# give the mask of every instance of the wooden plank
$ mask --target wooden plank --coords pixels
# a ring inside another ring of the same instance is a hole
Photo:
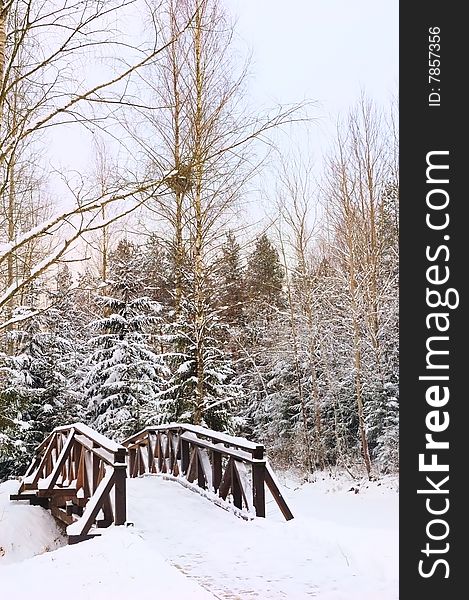
[[[159,439],[160,439],[161,455],[163,459],[167,457],[166,451],[167,449],[167,437],[166,433],[162,432],[160,432]]]
[[[126,464],[127,456],[128,453],[126,448],[122,446],[118,448],[118,450],[114,452],[113,457],[114,455],[114,460],[113,464],[115,465],[117,464],[121,465]]]
[[[252,481],[253,503],[257,517],[265,517],[265,463],[260,463],[252,464]]]
[[[135,475],[133,476],[137,477],[139,476],[140,464],[139,465],[140,460],[139,451],[139,446],[135,447],[135,458],[134,471]]]
[[[238,461],[233,461],[233,465],[234,471],[239,482],[242,498],[246,507],[249,512],[253,505],[253,495],[251,482],[248,475],[246,464],[242,462]]]
[[[31,490],[25,492],[14,494],[10,494],[9,499],[12,501],[25,501],[30,500],[37,497],[37,490]]]
[[[148,473],[149,471],[149,462],[148,449],[147,444],[140,446],[141,458],[141,463],[143,466],[143,473]]]
[[[212,470],[207,450],[205,449],[198,448],[198,460],[199,472],[202,472],[204,477],[205,482],[205,486],[200,487],[207,487],[211,490],[213,489],[212,482]]]
[[[222,457],[221,453],[216,450],[212,450],[212,485],[215,492],[218,490],[222,479]]]
[[[197,468],[196,475],[197,480],[197,484],[200,488],[205,489],[207,488],[207,483],[202,465],[200,459],[200,449],[196,448],[197,456],[196,464]]]
[[[73,503],[76,507],[84,508],[86,505],[89,499],[89,497],[84,497],[76,496],[71,499]]]
[[[191,456],[187,474],[187,480],[192,483],[196,478],[198,469],[197,464],[198,456],[196,447],[194,447]]]
[[[190,447],[187,441],[180,438],[181,456],[181,467],[182,475],[187,475],[190,461]]]
[[[257,450],[264,447],[261,445],[250,441],[245,438],[233,436],[228,434],[206,428],[196,425],[181,424],[182,429],[188,432],[192,432],[198,435],[206,436],[215,439],[224,444],[228,444],[230,447],[245,450],[252,454],[252,451]]]
[[[51,489],[47,488],[48,489],[41,489],[37,490],[37,497],[57,497],[59,496],[68,497],[66,498],[76,496],[77,492],[77,488],[59,488],[55,487]]]
[[[142,476],[145,472],[145,464],[144,459],[143,450],[142,446],[138,446],[138,474]]]
[[[80,422],[77,422],[70,425],[55,428],[53,431],[58,432],[66,433],[72,428],[80,434],[82,434],[97,445],[111,453],[113,453],[124,449],[124,446],[115,442],[84,424]]]
[[[176,458],[180,458],[180,432],[178,432],[173,435],[173,450],[176,456]]]
[[[156,469],[154,463],[154,445],[152,442],[152,440],[149,435],[147,439],[147,443],[148,463],[148,472],[151,473],[155,473]]]
[[[126,520],[126,468],[124,464],[123,466],[115,466],[114,471],[115,499],[114,505],[115,511],[114,521],[116,525],[123,525]]]
[[[56,506],[51,506],[50,511],[53,516],[68,525],[72,525],[73,523],[77,522],[77,517],[72,514],[67,514],[67,511]]]
[[[67,534],[71,536],[79,536],[86,535],[94,522],[97,515],[103,504],[105,495],[110,493],[110,491],[114,483],[114,478],[115,472],[111,467],[107,467],[107,471],[105,476],[100,482],[95,492],[88,502],[81,518],[67,528]]]
[[[50,440],[55,436],[55,432],[54,431],[47,435],[46,437],[39,445],[36,449],[36,453],[39,454],[40,454],[41,450],[49,445]]]
[[[69,535],[68,538],[68,543],[69,545],[73,545],[81,542],[84,541],[90,540],[100,536],[101,535],[98,531],[94,531],[90,533],[85,535]]]
[[[174,475],[176,460],[177,462],[177,451],[179,440],[176,432],[172,433],[168,433],[168,451],[169,459],[168,468],[170,473]]]
[[[90,490],[87,472],[86,471],[86,455],[88,454],[85,449],[82,449],[79,462],[77,476],[77,482],[76,486],[78,490],[82,489],[84,496],[88,498],[91,494],[90,495]]]
[[[294,517],[283,496],[275,480],[275,476],[270,466],[271,465],[266,464],[265,473],[265,481],[270,491],[281,511],[283,515],[287,521],[293,519]]]
[[[91,490],[92,494],[95,492],[98,486],[100,480],[99,473],[100,465],[102,464],[100,459],[94,452],[92,455],[92,483]]]
[[[55,437],[51,437],[48,445],[43,455],[31,481],[24,484],[24,489],[34,489],[37,487],[37,483],[42,474],[44,467],[48,461],[55,443]]]
[[[63,466],[67,458],[74,440],[74,431],[75,430],[71,429],[68,436],[66,441],[57,459],[57,461],[51,473],[46,479],[47,484],[47,489],[52,489],[55,485],[59,476]]]
[[[232,458],[230,461],[231,465],[231,490],[233,498],[233,502],[236,507],[242,509],[242,496],[240,479],[237,471],[235,466],[235,462]]]
[[[124,446],[130,445],[143,437],[146,437],[147,432],[151,432],[171,431],[175,432],[180,431],[190,432],[212,438],[223,444],[227,444],[233,448],[237,448],[248,451],[252,455],[253,451],[259,451],[264,449],[264,446],[250,441],[245,438],[233,436],[196,425],[192,425],[185,423],[171,423],[167,425],[151,426],[144,429],[138,433],[126,439],[123,443]]]
[[[94,445],[93,446],[94,442],[82,435],[75,435],[77,440],[83,448],[85,448],[92,453],[97,456],[107,464],[111,465],[114,464],[114,454],[98,446]]]
[[[109,493],[108,495],[105,495],[103,503],[102,508],[104,519],[99,522],[99,527],[108,527],[113,523],[114,519],[114,515],[111,501]]]
[[[134,448],[130,448],[129,451],[129,477],[134,478],[136,475],[135,471],[136,463],[136,449]]]
[[[25,478],[32,474],[37,468],[41,461],[41,456],[38,454],[36,454],[28,467],[28,468],[24,476],[24,478]]]
[[[84,450],[82,446],[82,445],[77,442],[74,446],[74,479],[78,479],[78,474],[81,458],[82,453]]]
[[[93,492],[93,455],[91,451],[85,451],[85,460],[84,462],[85,470],[84,470],[87,483],[88,492],[87,496],[91,496]]]
[[[157,456],[158,460],[157,463],[158,467],[157,468],[157,472],[162,472],[163,468],[163,464],[164,460],[163,455],[162,442],[160,433],[158,433],[157,436]]]
[[[123,445],[127,447],[134,445],[136,445],[146,438],[149,432],[156,433],[156,428],[152,427],[146,427],[135,434],[129,437],[124,440]]]
[[[233,459],[231,457],[226,465],[225,472],[219,486],[219,496],[225,500],[228,494],[229,490],[231,486],[232,470],[231,464]]]
[[[196,437],[193,433],[187,433],[187,432],[181,435],[181,440],[188,441],[191,445],[213,450],[216,450],[226,455],[246,462],[251,463],[258,459],[253,458],[251,453],[241,450],[224,446],[222,443],[214,444],[213,442]]]

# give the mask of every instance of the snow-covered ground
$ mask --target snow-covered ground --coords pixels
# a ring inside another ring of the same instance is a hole
[[[18,562],[49,551],[57,549],[67,543],[66,538],[57,526],[55,521],[49,512],[37,506],[29,506],[29,502],[10,502],[9,495],[17,493],[19,486],[19,481],[10,480],[0,484],[0,566]]]
[[[2,597],[24,599],[34,596],[36,600],[61,598],[65,589],[68,599],[111,600],[129,599],[154,590],[155,594],[175,600],[206,600],[216,598],[227,600],[300,600],[314,598],[322,600],[393,600],[398,598],[398,495],[396,479],[361,484],[359,494],[349,490],[357,485],[344,478],[320,478],[317,482],[301,485],[292,478],[283,479],[285,495],[296,518],[286,523],[271,500],[268,504],[268,518],[244,521],[175,482],[152,476],[128,481],[128,520],[134,522],[134,527],[111,528],[99,539],[63,548],[24,560],[28,557],[53,547],[52,540],[61,543],[53,520],[40,508],[6,503],[11,486],[10,481],[0,486],[0,547],[5,539],[19,549],[14,556],[17,564],[5,564],[8,554],[0,558],[0,577]],[[30,539],[37,537],[43,540],[32,548]],[[49,583],[42,588],[37,585],[38,580]],[[32,513],[43,513],[35,522]]]

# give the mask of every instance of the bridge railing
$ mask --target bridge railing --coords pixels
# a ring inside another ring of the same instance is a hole
[[[146,473],[165,474],[175,477],[182,483],[186,481],[216,495],[223,500],[230,502],[237,508],[265,518],[265,487],[267,486],[285,518],[289,521],[293,516],[281,492],[274,475],[266,460],[264,446],[239,437],[232,436],[201,427],[187,424],[173,423],[169,424],[146,428],[125,440],[122,444],[128,449],[129,477],[137,477]]]
[[[121,525],[126,522],[126,448],[101,435],[82,423],[75,423],[65,427],[58,427],[38,446],[34,457],[21,483],[18,493],[11,496],[11,500],[29,500],[31,504],[37,504],[49,509],[54,516],[66,524],[70,544],[95,536],[98,528],[106,527],[112,524]]]

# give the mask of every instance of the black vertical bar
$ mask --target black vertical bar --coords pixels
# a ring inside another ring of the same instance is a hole
[[[462,487],[463,477],[456,471],[455,457],[463,453],[466,400],[462,400],[463,374],[466,369],[465,337],[467,312],[464,316],[467,250],[465,242],[468,237],[464,211],[468,201],[463,179],[467,170],[466,161],[467,111],[463,91],[466,70],[459,56],[467,54],[467,27],[462,4],[428,0],[417,10],[401,2],[400,25],[400,270],[400,455],[400,600],[423,598],[428,600],[459,597],[465,585],[465,560],[463,524],[456,519],[467,503]]]

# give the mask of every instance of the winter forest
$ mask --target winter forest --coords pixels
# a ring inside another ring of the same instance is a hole
[[[294,467],[306,474],[335,467],[369,478],[398,471],[399,386],[398,307],[398,217],[399,179],[394,106],[380,106],[364,92],[337,122],[335,137],[324,156],[310,157],[301,141],[318,130],[314,99],[283,106],[259,107],[250,102],[248,86],[256,71],[236,45],[236,20],[222,0],[46,0],[0,0],[0,480],[24,472],[34,449],[54,427],[80,421],[119,442],[149,424],[188,422],[265,443],[271,461],[280,468]],[[87,167],[58,158],[53,145],[58,138],[85,149]]]

